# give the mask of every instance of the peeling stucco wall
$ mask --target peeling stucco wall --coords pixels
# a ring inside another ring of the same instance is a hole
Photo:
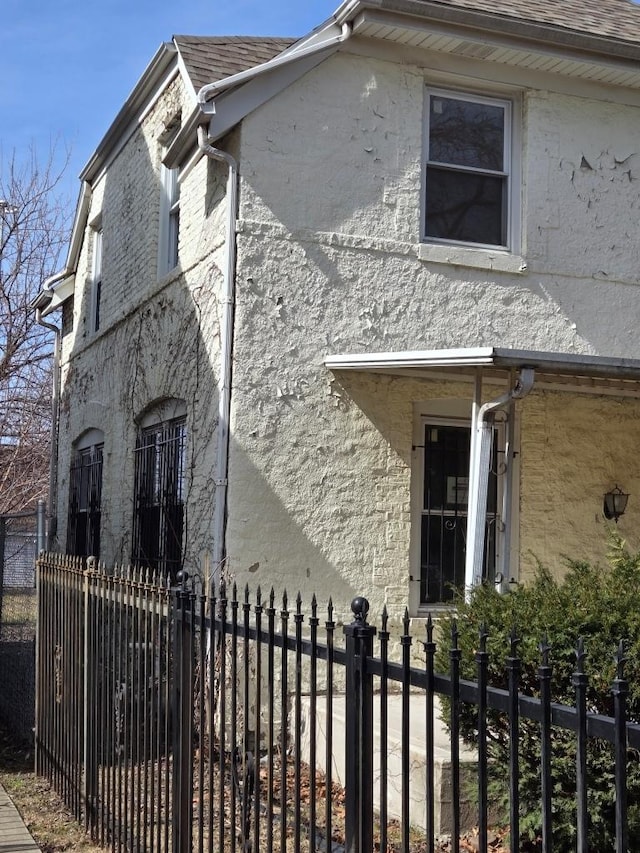
[[[424,88],[430,77],[421,67],[338,54],[243,121],[242,170],[229,538],[232,565],[239,578],[347,599],[365,591],[377,610],[385,602],[397,616],[409,599],[410,507],[412,404],[451,395],[470,399],[470,388],[371,376],[331,376],[322,365],[327,355],[340,353],[493,346],[640,357],[636,329],[639,310],[636,248],[632,241],[636,210],[640,109],[547,90],[516,94],[520,107],[521,250],[526,273],[458,266],[419,259]],[[522,435],[520,537],[523,579],[540,558],[561,573],[563,554],[603,559],[607,534],[601,517],[602,493],[623,476],[626,490],[638,489],[639,472],[634,455],[636,401],[536,391],[518,407]],[[634,510],[620,527],[633,531]],[[622,421],[629,439],[615,440]]]
[[[340,619],[354,593],[366,593],[377,611],[386,603],[396,619],[409,600],[413,412],[425,400],[471,400],[470,384],[361,374],[330,374],[323,363],[328,354],[483,346],[639,357],[637,249],[640,107],[578,92],[539,86],[516,90],[486,68],[482,85],[427,70],[439,63],[427,54],[422,65],[364,56],[361,52],[334,55],[249,116],[225,144],[239,157],[241,175],[228,515],[229,568],[239,583],[334,599]],[[105,431],[104,559],[127,559],[132,512],[135,418],[154,400],[170,395],[187,400],[189,476],[187,567],[200,572],[210,550],[217,397],[219,293],[224,252],[224,169],[203,158],[187,175],[181,188],[181,271],[156,281],[160,137],[166,119],[187,97],[178,80],[147,117],[94,188],[90,222],[101,212],[104,230],[103,327],[95,336],[87,328],[92,243],[87,239],[77,276],[74,332],[66,338],[59,500],[64,531],[71,442],[86,429],[97,426]],[[517,407],[521,437],[519,534],[522,577],[532,571],[536,556],[561,572],[561,555],[603,557],[606,536],[601,516],[602,493],[616,482],[639,495],[637,401],[535,390]],[[457,253],[458,264],[445,263],[421,243],[424,86],[428,83],[512,97],[517,101],[518,186],[522,228],[515,260],[497,263],[491,252]],[[620,530],[632,532],[640,517],[631,500]]]

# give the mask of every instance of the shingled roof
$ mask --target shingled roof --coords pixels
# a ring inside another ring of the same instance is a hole
[[[195,36],[177,35],[172,38],[179,51],[196,92],[207,83],[218,81],[271,59],[280,53],[296,41],[292,38],[228,36]]]
[[[628,43],[640,43],[640,6],[630,0],[415,0],[414,7],[424,6],[427,14],[427,7],[445,9],[449,7],[483,13],[505,19],[512,19],[524,24],[542,24],[584,35],[605,37]],[[383,0],[382,7],[386,5]]]

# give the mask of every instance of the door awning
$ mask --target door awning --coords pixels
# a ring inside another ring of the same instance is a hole
[[[428,378],[436,378],[438,374],[474,379],[480,369],[484,378],[504,379],[505,373],[533,367],[536,377],[536,386],[555,387],[560,390],[566,390],[634,396],[640,396],[640,359],[635,359],[491,347],[342,354],[328,356],[324,363],[331,371],[360,371]]]

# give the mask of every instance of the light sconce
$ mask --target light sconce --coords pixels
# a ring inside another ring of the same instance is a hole
[[[623,515],[626,509],[629,494],[624,493],[617,485],[611,491],[607,492],[604,496],[603,512],[605,517],[610,520],[612,519],[617,523],[619,517]]]

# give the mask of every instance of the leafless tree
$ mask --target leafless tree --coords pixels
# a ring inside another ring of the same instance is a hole
[[[31,304],[45,280],[59,268],[60,257],[68,237],[67,208],[61,198],[60,183],[64,168],[56,168],[56,150],[51,150],[46,162],[40,163],[32,149],[24,156],[15,153],[4,162],[0,153],[0,513],[19,512],[32,507],[37,499],[46,496],[51,422],[51,387],[53,343],[50,331],[37,324]]]

